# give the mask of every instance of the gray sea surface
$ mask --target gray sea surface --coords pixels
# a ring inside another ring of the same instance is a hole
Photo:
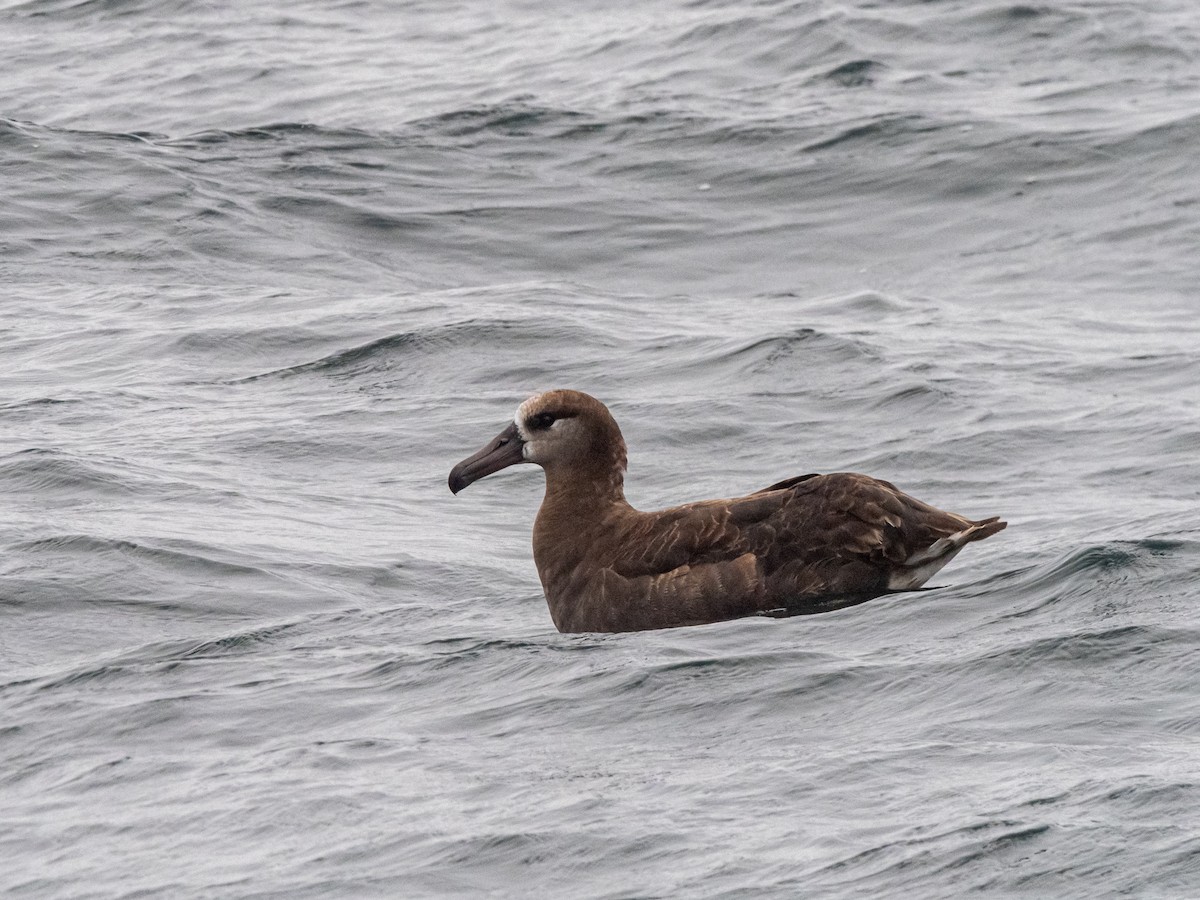
[[[631,3],[30,0],[0,3],[0,874],[0,894],[16,897],[884,897],[1200,897],[1200,11],[1190,0],[1061,3],[653,0]],[[823,615],[621,635],[558,635],[551,623],[529,549],[543,479],[534,466],[498,474],[451,497],[447,471],[502,428],[525,396],[550,387],[582,388],[608,402],[630,442],[629,499],[642,509],[746,492],[806,471],[864,471],[968,517],[1005,516],[1009,530],[966,550],[927,590]]]

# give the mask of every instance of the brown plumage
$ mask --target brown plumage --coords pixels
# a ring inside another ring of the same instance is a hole
[[[576,391],[554,390],[532,397],[520,406],[512,424],[485,447],[452,469],[448,482],[454,494],[476,480],[515,463],[538,463],[546,472],[546,493],[532,533],[534,556],[553,621],[562,632],[622,632],[708,623],[756,614],[798,614],[840,608],[892,591],[919,588],[967,543],[990,536],[1006,527],[997,517],[975,521],[934,508],[877,479],[854,473],[796,476],[741,498],[704,501],[647,513],[632,508],[622,493],[627,452],[620,430],[606,407],[593,397]]]

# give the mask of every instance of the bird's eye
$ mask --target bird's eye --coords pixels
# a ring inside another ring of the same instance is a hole
[[[556,418],[555,414],[543,412],[530,417],[527,424],[534,430],[540,430],[549,428],[554,422]]]

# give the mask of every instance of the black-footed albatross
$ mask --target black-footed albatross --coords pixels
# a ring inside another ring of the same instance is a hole
[[[627,457],[624,439],[609,410],[597,399],[573,390],[553,390],[528,398],[517,410],[513,423],[478,452],[452,468],[448,485],[455,494],[476,480],[516,463],[536,463],[545,470],[546,492],[533,531],[534,557],[554,624],[562,632],[622,632],[711,623],[755,614],[782,615],[820,612],[852,605],[891,592],[919,588],[970,542],[985,538],[1007,527],[998,517],[975,521],[928,506],[886,482],[856,473],[795,476],[741,498],[701,501],[654,512],[639,512],[626,501],[623,488]]]

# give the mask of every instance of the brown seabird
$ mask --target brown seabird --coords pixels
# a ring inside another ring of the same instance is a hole
[[[985,538],[1007,527],[998,517],[975,521],[934,508],[875,478],[855,473],[815,474],[790,478],[741,498],[701,501],[654,512],[639,512],[626,501],[623,490],[627,456],[624,438],[608,409],[593,397],[573,390],[553,390],[528,398],[518,409],[511,425],[478,452],[452,468],[448,485],[455,494],[476,480],[516,463],[536,463],[546,471],[546,491],[533,531],[533,553],[554,624],[561,632],[622,632],[711,623],[755,614],[784,615],[822,612],[851,605],[891,592],[919,588],[970,542]]]

